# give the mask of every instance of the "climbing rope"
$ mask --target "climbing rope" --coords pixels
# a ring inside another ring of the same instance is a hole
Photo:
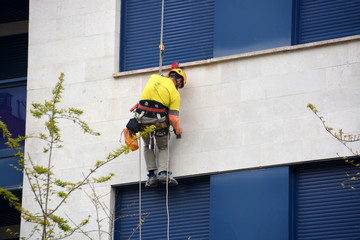
[[[167,221],[167,240],[171,239],[170,238],[169,236],[170,234],[170,223],[169,204],[169,168],[170,156],[169,147],[170,133],[169,131],[168,138],[168,147],[167,152],[168,150],[167,168],[166,187],[166,201]],[[159,49],[160,47],[159,66],[159,75],[162,75],[162,67],[164,54],[164,50],[165,48],[163,42],[163,35],[164,15],[164,0],[162,0],[162,4],[161,23],[161,29],[160,40],[160,44]]]
[[[141,196],[142,195],[141,188],[141,140],[140,138],[139,145],[139,239],[141,240],[141,233],[142,225],[142,221],[141,214],[142,216],[141,201],[142,201]]]
[[[170,156],[169,147],[170,133],[169,131],[168,138],[168,150],[167,148],[168,153],[167,170],[166,187],[166,202],[167,220],[167,240],[169,240],[169,235],[170,229],[169,231],[170,226],[170,222],[169,207],[168,201],[169,193],[169,168]]]
[[[168,202],[169,192],[169,165],[170,157],[169,146],[170,134],[169,132],[168,139],[168,155],[167,168],[166,189],[166,200],[167,222],[167,240],[169,240],[170,230],[170,223],[169,206]],[[160,42],[159,49],[160,47],[159,66],[159,75],[162,75],[162,67],[164,54],[164,50],[165,48],[163,42],[163,36],[164,14],[164,0],[162,0],[162,6],[161,21]],[[139,148],[139,239],[141,240],[141,230],[142,224],[141,211],[141,141],[140,139]]]
[[[159,75],[162,75],[162,68],[164,52],[165,46],[164,48],[163,39],[163,34],[164,12],[164,0],[162,0],[162,5],[161,22],[161,26],[160,43],[159,48],[160,48],[159,65]]]
[[[170,157],[169,146],[170,134],[169,132],[168,139],[168,155],[167,166],[166,189],[166,201],[167,221],[167,240],[169,240],[170,228],[170,223],[169,206],[168,202],[169,194],[169,167]],[[164,15],[164,0],[162,0],[162,4],[161,21],[160,42],[159,49],[160,47],[159,66],[159,75],[162,75],[162,67],[164,54],[164,50],[165,48],[163,42],[163,35]]]

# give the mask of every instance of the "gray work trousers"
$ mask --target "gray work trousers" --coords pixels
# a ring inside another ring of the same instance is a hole
[[[158,150],[158,160],[156,163],[155,149],[151,149],[150,142],[150,136],[143,137],[144,145],[145,143],[144,150],[144,155],[147,168],[148,171],[153,170],[159,173],[163,171],[167,171],[168,167],[169,154],[168,149],[168,144],[169,132],[168,127],[167,129],[163,129],[155,131],[155,136],[154,136]],[[166,121],[166,117],[159,119],[154,118],[142,117],[141,123],[146,124],[153,124]]]

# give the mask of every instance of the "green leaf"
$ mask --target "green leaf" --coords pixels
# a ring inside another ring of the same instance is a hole
[[[102,183],[110,180],[113,175],[111,174],[108,176],[104,176],[97,178],[93,177],[93,180],[98,183]]]
[[[60,198],[64,198],[68,196],[67,195],[65,192],[61,191],[60,191],[57,193]]]
[[[58,216],[53,215],[49,217],[57,224],[59,228],[65,232],[69,232],[71,229],[71,228],[68,224],[67,225],[68,221],[64,219],[63,218]]]

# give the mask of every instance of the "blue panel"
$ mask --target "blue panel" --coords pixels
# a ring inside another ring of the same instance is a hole
[[[1,119],[7,126],[7,127],[14,137],[17,137],[18,135],[25,136],[26,101],[26,86],[19,86],[15,87],[8,87],[0,89],[0,115]],[[22,183],[22,173],[9,166],[9,164],[18,165],[17,159],[13,157],[14,153],[13,151],[9,149],[7,145],[5,145],[5,139],[2,138],[2,132],[1,131],[0,146],[0,187],[12,189],[21,187]],[[14,81],[16,82],[7,81],[8,83],[0,85],[1,86],[5,85],[6,86],[26,83],[22,81]]]
[[[292,23],[292,1],[288,0],[240,0],[216,0],[215,5],[215,18],[214,57],[218,57],[265,49],[291,45]]]
[[[163,64],[168,65],[174,62],[187,62],[211,58],[213,53],[214,10],[214,0],[197,0],[187,1],[165,0],[164,17],[163,40],[165,47],[165,54]],[[161,30],[161,1],[155,0],[142,1],[138,0],[122,0],[121,46],[120,71],[124,71],[159,66],[159,50]]]
[[[26,105],[26,86],[21,86],[17,87],[13,87],[0,89],[0,115],[1,119],[7,126],[7,127],[14,137],[16,137],[19,135],[24,136],[25,132]],[[1,136],[0,141],[0,149],[9,148],[5,145],[5,141]]]
[[[9,157],[5,158],[0,158],[0,187],[3,188],[11,190],[14,189],[20,189],[22,186],[23,180],[23,176],[22,172],[16,170],[9,164],[12,164],[19,167],[18,160],[17,158],[13,157]],[[4,152],[4,150],[2,150],[1,152],[0,150],[0,154]]]
[[[330,39],[354,35],[360,34],[360,0],[316,0],[318,1],[310,0],[298,0],[297,11],[297,43],[305,43]]]
[[[209,193],[210,195],[209,177],[180,179],[178,186],[169,188],[169,202],[170,224],[170,239],[175,240],[198,239],[206,240],[209,239],[210,204]],[[166,239],[167,229],[166,193],[164,184],[158,187],[149,189],[142,188],[142,218],[146,218],[141,231],[143,240]],[[139,221],[138,211],[139,207],[139,195],[138,184],[120,188],[119,187],[117,201],[117,212],[116,216],[118,220],[115,223],[115,239],[129,239],[129,237],[137,226]],[[136,232],[131,239],[139,239],[139,231]]]
[[[216,175],[211,176],[211,200],[210,207],[211,211],[210,216],[210,239],[235,239],[258,240],[262,239],[271,240],[289,240],[289,234],[289,168],[287,167],[278,167],[265,169],[238,172]]]
[[[360,183],[358,180],[348,182],[349,178],[356,177],[360,169],[343,161],[329,162],[331,163],[306,165],[297,168],[295,172],[296,193],[295,197],[296,201],[295,209],[296,213],[295,239],[310,240],[356,240],[360,239],[360,208],[359,204],[360,200]],[[343,182],[351,183],[345,188],[340,187]],[[351,185],[356,189],[350,189]],[[359,159],[356,164],[360,163]]]

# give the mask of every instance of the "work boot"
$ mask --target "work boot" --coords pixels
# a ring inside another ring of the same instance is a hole
[[[158,180],[155,174],[148,174],[147,177],[148,175],[148,179],[145,184],[145,187],[157,187],[158,185]]]
[[[159,173],[158,178],[159,182],[163,184],[166,184],[167,180],[168,177],[168,182],[169,186],[174,186],[178,185],[178,183],[176,179],[171,176],[171,172],[170,171],[168,175],[166,172],[167,171],[163,171]]]

